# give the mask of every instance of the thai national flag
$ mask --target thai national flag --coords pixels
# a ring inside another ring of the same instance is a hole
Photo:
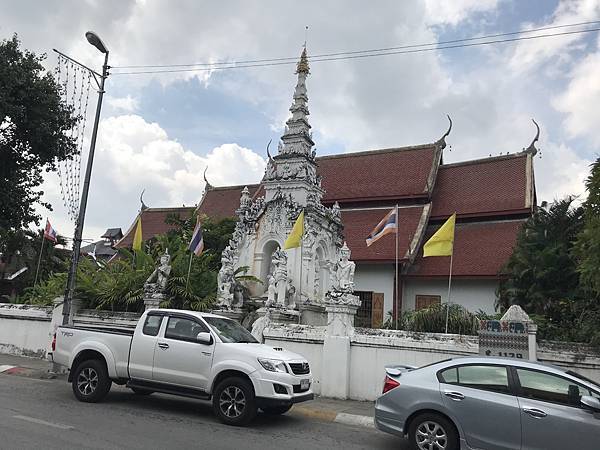
[[[57,234],[56,230],[53,229],[48,219],[47,218],[46,226],[44,232],[44,238],[49,240],[55,243],[57,243]]]
[[[193,252],[196,256],[200,256],[203,250],[204,246],[202,231],[201,224],[198,216],[196,225],[189,245],[189,250]]]
[[[366,239],[366,245],[369,246],[385,235],[397,231],[397,213],[396,215],[397,208],[395,207],[381,220]]]

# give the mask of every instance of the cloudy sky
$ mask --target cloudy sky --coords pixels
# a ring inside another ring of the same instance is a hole
[[[138,210],[140,192],[145,189],[144,202],[153,207],[197,204],[204,187],[202,172],[208,166],[208,179],[214,186],[258,182],[264,171],[266,142],[281,136],[295,83],[294,66],[286,65],[218,71],[126,75],[118,66],[176,64],[299,56],[305,37],[305,26],[309,26],[307,44],[310,55],[436,42],[600,19],[600,0],[563,1],[545,0],[436,0],[371,2],[357,1],[169,1],[137,0],[1,1],[0,40],[17,32],[25,48],[48,53],[47,68],[55,68],[54,47],[100,71],[102,57],[83,37],[88,28],[97,32],[110,49],[110,64],[115,67],[107,82],[84,236],[95,240],[108,227],[128,228]],[[600,147],[600,80],[600,40],[597,32],[487,46],[327,62],[313,62],[308,83],[310,118],[319,155],[435,142],[447,128],[446,113],[455,121],[445,159],[446,163],[519,151],[528,145],[536,132],[530,119],[535,117],[542,129],[535,171],[539,201],[571,194],[584,194],[583,181]],[[61,234],[72,235],[72,226],[63,207],[57,176],[47,175],[44,198],[54,206],[54,212],[44,211]],[[88,131],[93,119],[95,97],[90,97]]]

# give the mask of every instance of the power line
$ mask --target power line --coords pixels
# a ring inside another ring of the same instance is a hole
[[[355,55],[369,53],[385,52],[395,50],[415,49],[425,47],[436,47],[460,43],[524,34],[535,33],[541,31],[553,30],[557,29],[596,24],[600,24],[600,20],[590,21],[536,28],[525,30],[507,32],[475,37],[456,39],[445,41],[432,42],[425,44],[413,44],[379,48],[332,53],[323,53],[309,56],[310,61],[331,57],[347,55]],[[280,63],[285,64],[286,60],[291,64],[297,61],[298,57],[277,58],[253,59],[235,61],[216,61],[209,63],[173,64],[125,65],[127,66],[113,66],[113,69],[172,68],[183,67],[189,67],[188,68],[200,66],[205,67],[209,70],[213,70],[218,69],[221,65],[239,67],[240,64],[252,64],[252,67],[259,63]],[[576,32],[585,32],[588,30],[579,30]],[[255,67],[265,67],[262,64]],[[547,37],[545,34],[539,37]]]
[[[393,51],[376,51],[376,53],[360,54],[354,54],[346,56],[332,57],[320,57],[314,56],[309,59],[311,63],[330,61],[337,61],[364,58],[370,58],[378,56],[400,55],[402,54],[419,53],[460,48],[473,47],[485,45],[500,44],[509,42],[524,41],[560,36],[597,32],[600,28],[589,28],[584,30],[566,31],[559,33],[552,33],[503,39],[496,39],[488,41],[478,42],[464,43],[453,45],[443,45],[435,47]],[[151,70],[124,72],[113,72],[112,75],[136,75],[166,73],[193,72],[207,72],[215,70],[238,69],[242,69],[256,67],[267,67],[296,64],[296,60],[292,61],[285,61],[260,64],[244,64],[215,67],[159,70]]]

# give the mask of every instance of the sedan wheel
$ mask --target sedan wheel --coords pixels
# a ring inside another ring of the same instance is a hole
[[[421,422],[416,431],[416,441],[417,445],[420,450],[446,450],[448,442],[448,438],[444,428],[437,423],[432,421]]]
[[[411,420],[409,427],[408,434],[413,448],[417,450],[459,450],[459,437],[455,425],[445,417],[440,414],[434,413],[422,413]]]

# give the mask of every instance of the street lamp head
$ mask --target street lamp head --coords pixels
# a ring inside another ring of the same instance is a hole
[[[105,54],[108,53],[108,50],[102,41],[97,34],[91,31],[89,31],[85,33],[86,38],[90,44],[97,48],[100,52]]]

